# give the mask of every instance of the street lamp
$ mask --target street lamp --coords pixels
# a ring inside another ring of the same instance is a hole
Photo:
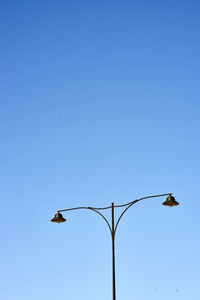
[[[111,206],[101,208],[87,207],[78,207],[60,210],[58,210],[54,217],[51,221],[57,223],[61,223],[66,222],[66,219],[62,216],[61,212],[74,210],[83,209],[87,209],[95,212],[101,216],[103,218],[107,225],[109,229],[111,234],[112,244],[112,273],[113,285],[112,283],[113,291],[113,300],[116,300],[116,294],[115,273],[115,237],[117,228],[120,221],[122,217],[129,208],[136,203],[140,201],[145,199],[159,197],[164,196],[168,196],[166,200],[162,203],[164,206],[168,206],[171,207],[179,205],[179,204],[172,195],[172,193],[167,193],[169,194],[163,194],[144,197],[125,204],[119,205],[114,205],[114,203],[111,203]],[[119,208],[120,207],[125,207],[124,211],[121,214],[116,222],[115,224],[114,213],[115,208]],[[100,211],[103,210],[108,210],[106,209],[111,209],[111,225],[109,222],[106,218]]]

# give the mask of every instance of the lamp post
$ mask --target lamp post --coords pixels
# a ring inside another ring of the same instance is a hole
[[[117,228],[120,221],[122,217],[128,209],[136,203],[145,199],[159,197],[164,196],[168,196],[166,200],[162,203],[164,206],[168,206],[171,207],[179,205],[179,204],[172,195],[172,193],[167,193],[169,194],[163,194],[144,197],[125,204],[119,205],[114,205],[114,203],[111,203],[111,206],[99,208],[89,207],[78,207],[60,210],[58,210],[54,217],[51,221],[57,223],[67,222],[66,221],[66,219],[62,216],[61,212],[76,210],[81,209],[87,209],[95,212],[101,216],[103,218],[107,225],[109,229],[111,234],[112,244],[112,280],[113,296],[113,300],[116,300],[116,292],[115,271],[115,237]],[[115,224],[115,221],[114,214],[115,208],[119,208],[121,207],[125,207],[124,211],[121,214],[116,222]],[[106,218],[100,211],[104,210],[108,210],[109,208],[111,211],[111,225],[109,222]]]

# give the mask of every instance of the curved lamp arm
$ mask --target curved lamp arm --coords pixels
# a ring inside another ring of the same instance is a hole
[[[97,213],[104,219],[108,226],[111,233],[111,237],[112,235],[112,230],[110,225],[108,221],[105,216],[95,209],[91,207],[89,207],[87,208]]]
[[[110,231],[112,236],[115,236],[116,231],[119,223],[121,219],[125,213],[130,207],[136,203],[145,199],[153,198],[157,197],[166,196],[171,196],[172,194],[173,193],[169,193],[165,194],[161,194],[157,195],[149,196],[144,197],[125,204],[105,207],[100,208],[90,207],[78,207],[66,209],[56,211],[58,212],[58,213],[66,211],[69,211],[81,209],[88,209],[93,211],[100,215],[103,218],[107,225]],[[99,210],[103,210],[116,208],[120,208],[121,207],[126,207],[119,217],[113,230],[109,222],[103,214],[99,212]]]
[[[110,225],[108,221],[105,216],[98,211],[97,208],[89,207],[75,207],[77,208],[72,208],[61,210],[56,211],[59,213],[65,211],[69,211],[81,209],[86,209],[91,210],[95,212],[101,216],[104,220],[108,226],[112,236],[112,230]],[[101,208],[104,209],[108,209],[106,208]]]
[[[119,223],[122,217],[129,208],[136,203],[145,199],[159,197],[163,196],[172,195],[172,193],[167,193],[169,194],[162,194],[158,195],[148,196],[138,199],[135,200],[126,204],[122,205],[114,206],[117,207],[122,207],[127,206],[126,209],[122,212],[117,221],[115,226],[114,233],[115,234]]]

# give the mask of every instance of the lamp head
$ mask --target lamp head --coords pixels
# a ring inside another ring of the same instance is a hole
[[[53,219],[51,219],[52,222],[59,223],[66,222],[66,220],[67,219],[63,218],[62,214],[58,212],[59,213],[56,213]]]
[[[169,195],[166,200],[166,201],[163,202],[162,205],[171,207],[176,206],[180,205],[179,204],[175,199],[176,198],[171,195]]]

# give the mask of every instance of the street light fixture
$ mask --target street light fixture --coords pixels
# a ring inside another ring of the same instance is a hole
[[[65,220],[67,219],[63,218],[62,214],[58,212],[58,214],[57,212],[52,220],[51,218],[51,221],[57,223],[62,223],[67,221]]]
[[[167,193],[169,194],[163,194],[144,197],[125,204],[119,205],[114,205],[114,203],[111,204],[111,206],[99,208],[89,207],[78,207],[60,210],[58,210],[54,217],[51,221],[55,223],[61,223],[66,222],[66,219],[62,216],[61,212],[74,210],[83,209],[88,209],[95,212],[101,216],[103,218],[107,225],[109,229],[111,234],[112,244],[112,273],[113,285],[112,283],[113,291],[113,300],[116,300],[116,294],[115,273],[115,237],[117,228],[120,221],[122,217],[129,208],[136,203],[140,201],[145,199],[159,197],[164,196],[168,196],[166,200],[162,203],[164,206],[168,206],[171,207],[179,205],[179,204],[172,195],[172,193]],[[119,217],[115,224],[114,213],[115,208],[119,208],[120,207],[126,207]],[[109,222],[106,218],[100,211],[103,210],[108,210],[106,209],[111,209],[111,225]]]
[[[174,197],[170,195],[170,196],[167,197],[166,201],[162,203],[162,205],[171,207],[176,206],[180,205],[179,204],[175,199]]]

